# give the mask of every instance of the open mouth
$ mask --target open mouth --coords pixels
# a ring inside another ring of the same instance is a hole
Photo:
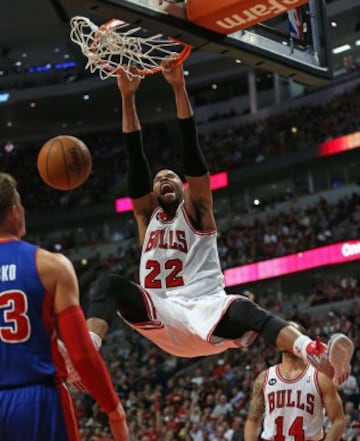
[[[162,195],[165,195],[169,193],[173,193],[174,191],[172,185],[166,182],[167,183],[163,183],[160,187],[160,191]]]

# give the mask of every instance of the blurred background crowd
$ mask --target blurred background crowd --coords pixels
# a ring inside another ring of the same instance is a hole
[[[272,159],[277,159],[297,151],[303,152],[329,139],[359,130],[360,122],[360,85],[350,91],[335,97],[325,105],[303,105],[279,114],[249,123],[241,123],[217,130],[208,130],[200,135],[200,142],[211,173],[224,170],[228,171],[254,165]],[[87,182],[78,189],[68,193],[52,190],[41,184],[40,178],[36,172],[29,172],[36,161],[39,146],[44,139],[40,138],[34,141],[9,142],[0,154],[3,171],[11,171],[17,178],[22,189],[26,190],[24,194],[24,201],[29,212],[36,213],[58,208],[68,208],[98,204],[108,199],[124,179],[126,170],[125,152],[119,124],[118,129],[91,133],[77,133],[79,137],[89,146],[93,157],[93,170]],[[171,168],[181,173],[181,168],[179,154],[179,137],[173,136],[174,128],[172,124],[154,124],[144,127],[144,141],[151,168],[155,171],[165,167]]]

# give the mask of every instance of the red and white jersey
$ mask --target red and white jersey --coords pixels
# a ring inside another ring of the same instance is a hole
[[[265,440],[282,441],[301,441],[308,440],[317,441],[322,439],[324,435],[323,430],[324,409],[317,377],[317,372],[315,368],[309,364],[299,376],[292,380],[287,380],[282,376],[278,365],[273,366],[268,369],[265,376],[263,390],[265,405],[265,415],[261,437]]]
[[[148,313],[149,320],[143,323],[128,323],[136,330],[168,353],[181,357],[196,357],[220,353],[229,348],[237,348],[250,345],[256,337],[256,332],[248,331],[234,340],[221,338],[213,335],[214,330],[228,308],[235,301],[249,301],[240,295],[227,295],[224,289],[224,280],[219,260],[217,246],[217,233],[215,229],[207,232],[197,231],[192,225],[183,203],[181,202],[173,219],[168,220],[162,208],[157,208],[153,214],[145,235],[140,265],[140,283],[143,288],[143,297]]]
[[[217,242],[217,229],[205,232],[196,230],[192,225],[183,203],[178,206],[174,219],[168,220],[162,208],[155,209],[145,235],[140,264],[140,285],[149,292],[156,294],[162,298],[173,297],[199,297],[224,290],[224,280],[218,255]]]

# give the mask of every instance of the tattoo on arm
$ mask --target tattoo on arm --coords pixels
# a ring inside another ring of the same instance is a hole
[[[255,380],[253,386],[252,395],[248,414],[248,418],[259,424],[262,420],[264,414],[265,406],[264,398],[263,393],[263,384],[265,372],[261,372]]]

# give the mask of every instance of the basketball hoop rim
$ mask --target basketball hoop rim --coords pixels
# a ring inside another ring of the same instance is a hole
[[[189,56],[193,48],[192,46],[177,39],[172,37],[167,37],[169,41],[171,41],[182,46],[183,47],[180,53],[176,54],[176,58],[175,60],[174,67],[179,65],[183,63]],[[100,31],[108,30],[111,31],[115,28],[129,24],[121,20],[113,18],[99,26]],[[162,70],[161,66],[156,66],[151,68],[145,69],[139,69],[135,67],[133,69],[134,74],[142,77],[156,73]],[[122,72],[124,72],[121,67],[113,68],[104,61],[99,61],[103,68],[117,75]],[[96,41],[96,37],[94,40]]]

